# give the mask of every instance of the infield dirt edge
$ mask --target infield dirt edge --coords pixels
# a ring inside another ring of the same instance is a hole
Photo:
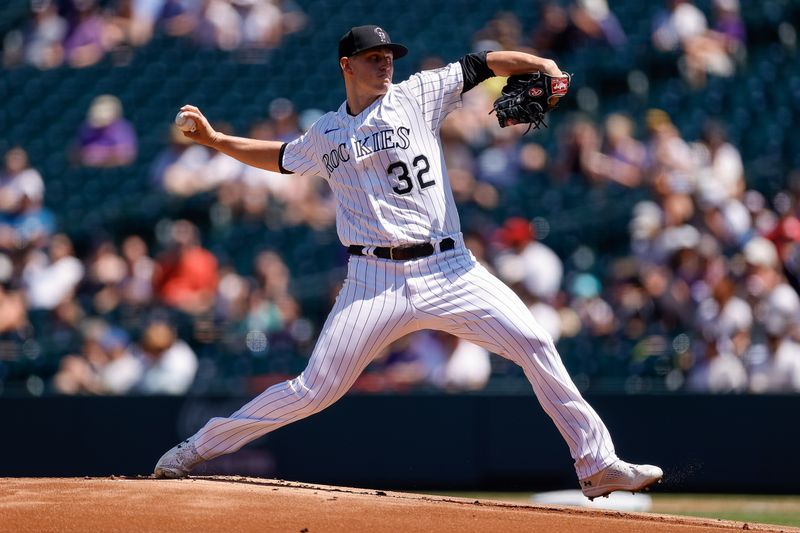
[[[651,531],[705,533],[736,530],[800,533],[800,528],[658,514],[637,513],[558,506],[549,506],[312,484],[270,479],[230,476],[193,476],[184,480],[157,480],[151,477],[110,476],[99,478],[7,478],[0,480],[0,532],[50,531],[54,532],[91,531],[292,531],[309,533],[328,532],[428,532],[433,531],[466,533],[476,531],[621,532]]]

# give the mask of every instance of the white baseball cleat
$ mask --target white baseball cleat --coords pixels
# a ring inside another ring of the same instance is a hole
[[[204,461],[197,451],[191,438],[180,443],[168,451],[160,458],[155,467],[153,475],[157,478],[184,478],[195,466]]]
[[[655,483],[660,482],[663,476],[663,472],[661,468],[651,465],[639,465],[627,463],[618,459],[616,462],[594,475],[580,481],[581,489],[584,495],[590,499],[597,497],[606,496],[612,492],[621,490],[635,492],[643,490]]]

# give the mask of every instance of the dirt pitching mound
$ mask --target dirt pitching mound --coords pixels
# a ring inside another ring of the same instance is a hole
[[[740,530],[800,533],[800,529],[794,528],[669,516],[516,504],[305,484],[263,479],[232,477],[194,477],[182,480],[157,480],[149,478],[112,477],[108,478],[7,478],[0,481],[0,532],[140,532],[144,531],[189,532],[207,531],[324,533],[385,532],[444,532],[448,533],[545,531],[549,533],[596,532],[622,533],[631,532],[700,532],[719,533],[726,530]]]

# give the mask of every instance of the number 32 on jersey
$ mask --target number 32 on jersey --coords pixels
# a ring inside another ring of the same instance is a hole
[[[416,177],[416,182],[421,190],[436,184],[434,179],[426,180],[424,176],[430,172],[430,167],[428,159],[425,155],[418,155],[413,160],[411,170],[405,162],[401,161],[394,162],[387,167],[387,174],[394,177],[398,182],[392,188],[395,192],[402,195],[410,193],[414,187],[414,182],[411,173]]]

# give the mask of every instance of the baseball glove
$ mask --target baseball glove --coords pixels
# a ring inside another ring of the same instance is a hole
[[[555,77],[539,72],[529,74],[515,75],[509,77],[500,97],[495,100],[491,113],[495,112],[501,127],[519,124],[529,124],[526,134],[532,128],[538,129],[542,126],[548,127],[544,121],[545,114],[555,108],[560,98],[566,95],[569,89],[571,79],[571,75],[566,73],[560,77]]]

